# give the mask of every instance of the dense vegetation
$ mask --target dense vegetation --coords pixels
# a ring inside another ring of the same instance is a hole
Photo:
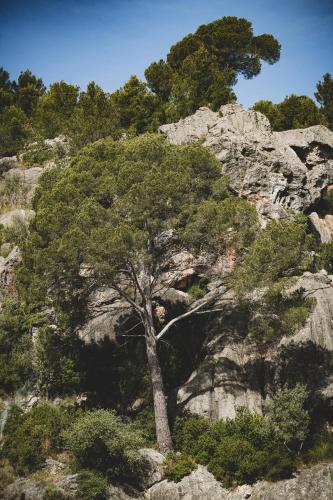
[[[183,117],[204,105],[216,111],[221,104],[236,101],[233,89],[238,77],[252,78],[260,73],[261,62],[276,63],[280,56],[280,43],[270,34],[255,36],[250,22],[230,16],[201,27],[171,47],[166,59],[151,64],[145,72],[147,84],[133,75],[122,88],[110,94],[91,81],[84,91],[61,80],[48,87],[28,70],[21,73],[16,83],[2,67],[0,71],[0,156],[20,154],[21,168],[36,166],[54,160],[59,168],[45,169],[31,205],[37,214],[31,223],[17,218],[10,228],[0,227],[0,239],[2,256],[19,244],[23,261],[16,267],[15,289],[11,288],[0,306],[0,389],[4,398],[33,387],[41,401],[26,412],[16,405],[10,408],[4,431],[1,459],[11,474],[37,475],[48,457],[61,458],[69,471],[78,472],[78,499],[105,499],[109,481],[123,481],[137,489],[145,468],[138,451],[141,446],[156,446],[169,453],[165,465],[167,478],[178,481],[202,463],[226,486],[288,477],[301,464],[333,459],[333,435],[324,428],[317,395],[311,384],[311,372],[304,374],[298,366],[293,367],[293,377],[272,389],[263,417],[239,407],[236,418],[214,422],[178,411],[170,404],[176,387],[186,380],[199,360],[201,347],[214,320],[224,330],[224,311],[213,302],[221,297],[221,287],[211,296],[213,278],[208,265],[185,290],[194,301],[188,308],[179,305],[168,310],[165,324],[158,323],[157,308],[165,305],[166,285],[159,280],[168,252],[159,243],[170,233],[174,245],[217,262],[228,250],[234,253],[236,267],[222,284],[235,292],[234,311],[242,323],[242,335],[259,346],[263,352],[304,325],[315,303],[294,285],[303,272],[325,269],[333,273],[333,243],[319,244],[305,215],[290,214],[289,220],[273,221],[260,230],[254,206],[231,193],[227,178],[221,177],[219,161],[202,145],[175,146],[154,133],[160,124]],[[275,131],[321,124],[332,127],[333,81],[328,73],[317,85],[316,97],[320,108],[309,97],[292,95],[279,104],[260,100],[253,108],[267,115]],[[117,300],[125,302],[127,310],[112,340],[87,345],[76,335],[89,316],[89,296],[101,288],[112,289]],[[0,186],[1,211],[29,205],[27,186],[19,175],[3,177]],[[333,191],[326,192],[322,201],[326,213],[333,213]],[[68,136],[68,144],[44,142],[61,134]],[[85,404],[76,404],[78,393],[86,395]],[[1,163],[2,174],[11,167]],[[44,401],[58,399],[56,404]]]

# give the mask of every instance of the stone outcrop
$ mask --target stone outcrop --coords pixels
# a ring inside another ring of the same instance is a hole
[[[199,465],[197,469],[177,483],[165,480],[151,487],[146,493],[145,498],[148,500],[205,500],[209,499],[220,500],[224,500],[228,492],[214,477],[205,467]]]
[[[14,209],[0,215],[0,224],[4,226],[5,227],[9,227],[13,225],[17,221],[22,221],[25,223],[29,223],[29,221],[33,218],[35,213],[33,210],[25,209]]]
[[[333,238],[333,215],[329,214],[322,216],[318,215],[316,212],[312,212],[309,217],[311,223],[318,235],[322,243],[326,243],[330,242]]]
[[[223,105],[219,112],[214,113],[207,108],[201,108],[193,115],[181,120],[177,123],[161,126],[159,131],[173,143],[184,144],[199,141],[213,152],[221,163],[221,173],[229,177],[231,187],[235,193],[255,203],[263,224],[270,219],[281,219],[289,216],[288,209],[299,211],[309,211],[320,199],[323,190],[333,182],[333,132],[320,125],[304,129],[281,132],[273,132],[266,117],[257,111],[246,110],[240,105]]]
[[[278,344],[262,352],[260,346],[250,340],[242,331],[242,325],[237,325],[231,309],[229,319],[226,315],[216,329],[220,333],[212,335],[205,348],[206,356],[183,386],[178,391],[177,400],[179,405],[197,414],[214,419],[226,417],[234,417],[237,405],[262,413],[264,401],[272,384],[277,383],[284,376],[280,373],[285,369],[285,358],[290,356],[301,357],[311,353],[312,363],[320,365],[321,374],[320,387],[317,388],[326,399],[333,399],[333,379],[329,376],[333,355],[333,277],[324,272],[314,274],[307,272],[298,281],[294,288],[304,288],[306,296],[314,299],[314,307],[302,329],[294,335],[282,338]],[[319,375],[319,365],[316,370]]]
[[[15,276],[14,275],[14,270],[15,266],[19,263],[21,259],[21,255],[20,251],[18,247],[14,247],[6,258],[0,256],[0,301],[6,292],[6,291],[13,288]]]
[[[225,489],[204,467],[200,466],[188,476],[184,477],[180,482],[176,483],[175,482],[163,481],[155,485],[146,492],[146,500],[206,500],[210,499],[219,500],[312,500],[333,500],[333,483],[332,479],[333,469],[333,464],[320,464],[308,469],[304,469],[293,478],[273,483],[262,481],[258,482],[253,485],[243,485],[231,490]]]

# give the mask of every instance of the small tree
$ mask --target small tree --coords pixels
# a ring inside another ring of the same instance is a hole
[[[268,418],[275,431],[287,447],[301,449],[304,441],[308,434],[310,419],[308,411],[304,407],[308,396],[308,392],[305,386],[301,384],[297,384],[294,388],[290,389],[286,388],[277,392],[267,404],[268,414]]]
[[[37,264],[33,268],[44,275],[44,280],[53,290],[57,287],[63,297],[66,287],[78,283],[82,284],[81,270],[83,263],[88,269],[87,283],[92,287],[108,286],[129,305],[145,340],[148,364],[152,383],[157,438],[160,450],[166,452],[172,449],[172,445],[167,413],[167,406],[157,346],[175,324],[194,314],[205,312],[222,291],[222,287],[194,303],[186,310],[160,327],[155,315],[158,295],[172,285],[159,281],[164,249],[160,242],[165,231],[171,230],[180,237],[189,233],[189,242],[196,232],[200,248],[210,242],[210,232],[217,252],[223,249],[223,235],[227,233],[229,241],[234,227],[249,232],[249,227],[256,222],[255,209],[221,188],[219,163],[211,153],[200,145],[174,146],[159,136],[147,135],[127,141],[114,142],[110,139],[98,142],[82,151],[71,170],[51,172],[42,179],[42,188],[34,203],[37,212],[26,261],[31,266],[31,254]]]
[[[320,105],[323,112],[328,122],[330,128],[333,129],[333,80],[332,76],[328,73],[323,76],[323,80],[317,83],[317,91],[315,94],[315,96]]]

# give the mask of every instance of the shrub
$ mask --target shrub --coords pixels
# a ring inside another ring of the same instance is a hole
[[[325,269],[329,274],[333,274],[333,242],[328,242],[330,243],[324,243],[320,245],[318,250],[316,263],[316,267],[319,272],[321,269]]]
[[[83,470],[79,471],[77,479],[78,484],[77,497],[81,500],[104,500],[108,498],[107,491],[107,481],[104,475],[98,472],[90,470]]]
[[[97,410],[87,412],[73,424],[66,434],[66,439],[69,450],[73,453],[75,464],[78,469],[93,469],[105,473],[107,472],[110,477],[119,478],[132,478],[137,468],[140,464],[140,459],[138,453],[138,449],[144,445],[143,437],[136,427],[132,424],[125,424],[114,412],[106,410]]]
[[[277,392],[267,404],[268,419],[274,430],[284,444],[292,449],[300,449],[309,432],[309,427],[310,419],[308,411],[304,407],[308,396],[308,392],[303,384],[296,384],[293,389],[285,388]]]
[[[36,469],[42,465],[47,457],[61,449],[63,443],[62,436],[62,432],[70,422],[70,417],[63,412],[61,408],[50,403],[45,402],[41,402],[26,413],[16,406],[11,407],[5,427],[4,432],[4,444],[3,451],[4,455],[19,473],[24,473],[32,471]]]
[[[313,464],[318,462],[333,461],[333,433],[326,430],[316,433],[313,437],[309,448],[304,457],[306,462]]]
[[[235,419],[226,419],[213,423],[199,417],[177,418],[174,427],[174,441],[176,446],[183,454],[196,462],[207,466],[217,479],[223,481],[226,487],[232,484],[251,483],[259,479],[276,479],[289,477],[295,467],[291,453],[287,450],[266,418],[257,414],[253,414],[244,408],[238,408]],[[186,460],[180,460],[174,464],[172,460],[170,466],[172,473],[182,475],[183,468],[186,472]]]
[[[177,482],[187,475],[189,475],[197,466],[196,462],[190,455],[184,454],[169,453],[164,463],[165,467],[165,475],[168,480]]]
[[[0,185],[0,189],[1,205],[3,207],[13,206],[26,205],[27,201],[27,195],[29,190],[28,186],[21,175],[15,172],[10,174],[12,175],[7,175]]]

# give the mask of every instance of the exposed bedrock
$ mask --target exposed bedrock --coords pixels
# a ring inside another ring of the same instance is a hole
[[[234,417],[237,406],[243,406],[261,413],[266,398],[274,385],[282,384],[287,381],[292,382],[301,381],[312,387],[329,405],[333,397],[332,361],[333,357],[333,277],[322,272],[316,274],[304,273],[295,286],[305,288],[305,295],[315,298],[315,305],[303,328],[293,336],[283,337],[278,344],[264,350],[260,346],[245,336],[243,325],[238,323],[231,312],[229,318],[225,317],[214,327],[212,334],[205,347],[206,356],[183,386],[178,391],[177,400],[179,405],[197,414],[214,419],[225,417]]]
[[[182,144],[199,141],[210,149],[220,161],[222,174],[229,176],[231,188],[239,195],[255,203],[263,225],[270,219],[281,219],[289,216],[288,209],[299,211],[309,211],[320,200],[323,190],[333,183],[333,132],[320,125],[308,128],[281,132],[273,132],[266,117],[261,113],[245,109],[239,104],[222,106],[216,113],[206,108],[201,108],[194,114],[176,123],[161,126],[159,131],[173,143]]]

